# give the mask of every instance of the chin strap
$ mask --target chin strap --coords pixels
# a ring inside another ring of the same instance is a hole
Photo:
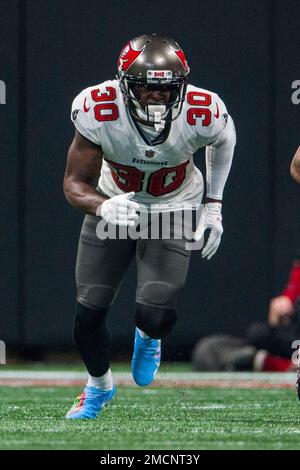
[[[154,123],[154,127],[157,133],[165,128],[166,121],[162,119],[166,112],[166,106],[164,105],[148,105],[148,110],[151,122],[153,119]]]
[[[163,121],[158,122],[160,123],[155,123],[154,126],[155,129],[157,133],[158,132],[164,129],[165,127],[165,121],[161,120]]]
[[[153,124],[154,127],[156,132],[158,132],[164,129],[166,124],[166,122],[163,118],[166,114],[166,106],[164,105],[148,105],[147,108],[148,113],[139,107],[136,107],[136,110],[137,114],[144,122],[147,126],[147,123]]]

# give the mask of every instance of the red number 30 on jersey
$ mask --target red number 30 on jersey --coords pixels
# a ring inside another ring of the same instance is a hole
[[[118,106],[113,102],[116,98],[116,91],[114,87],[110,87],[106,87],[106,92],[100,92],[100,89],[95,89],[91,91],[91,96],[94,102],[99,103],[94,106],[94,115],[96,120],[100,122],[107,121],[113,121],[118,119],[119,113]]]
[[[196,118],[202,118],[202,126],[209,126],[211,123],[211,112],[209,108],[212,102],[211,95],[203,92],[187,92],[187,100],[189,105],[194,107],[189,108],[187,112],[187,122],[191,125],[196,125]]]

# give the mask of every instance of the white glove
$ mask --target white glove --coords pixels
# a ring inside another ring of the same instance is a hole
[[[201,215],[199,223],[194,235],[194,240],[197,241],[201,239],[204,235],[205,231],[208,229],[210,230],[210,234],[206,244],[202,251],[202,258],[207,257],[208,260],[211,259],[218,249],[223,231],[221,210],[222,204],[210,202],[210,203],[205,204],[203,211]]]
[[[135,194],[135,192],[131,192],[112,197],[106,200],[101,204],[97,210],[97,215],[101,215],[106,221],[111,223],[115,225],[124,226],[133,226],[138,218],[138,214],[135,212],[140,208],[139,204],[135,202],[130,200]]]

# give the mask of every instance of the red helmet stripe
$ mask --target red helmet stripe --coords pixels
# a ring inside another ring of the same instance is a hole
[[[118,65],[119,70],[126,72],[128,69],[135,61],[143,51],[145,46],[143,46],[141,50],[135,50],[132,45],[131,41],[126,44],[122,50],[119,58]]]
[[[177,49],[179,50],[174,49],[175,52],[182,64],[185,70],[188,70],[189,68],[183,51],[181,50],[183,49]]]

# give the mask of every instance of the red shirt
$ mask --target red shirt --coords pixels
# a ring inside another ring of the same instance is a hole
[[[289,279],[287,284],[282,293],[282,295],[289,297],[293,304],[297,301],[298,297],[300,297],[300,263],[299,261],[295,261],[290,272]]]

